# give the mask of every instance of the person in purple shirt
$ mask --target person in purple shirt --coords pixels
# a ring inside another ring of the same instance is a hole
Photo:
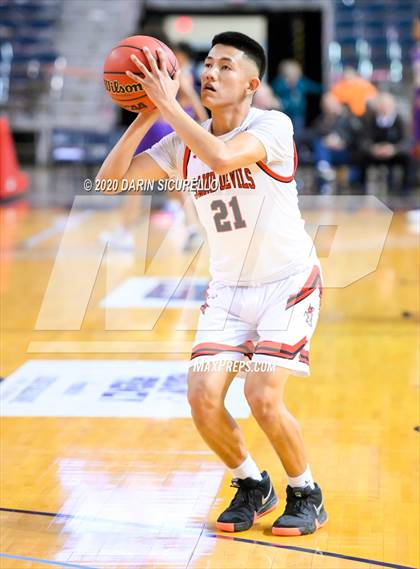
[[[135,152],[135,156],[140,153],[149,148],[162,139],[163,137],[172,132],[171,126],[163,121],[158,120],[150,129],[138,146]]]

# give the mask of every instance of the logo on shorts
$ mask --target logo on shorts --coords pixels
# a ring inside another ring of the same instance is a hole
[[[205,311],[208,306],[207,302],[206,302],[200,306],[200,311],[203,313],[201,314],[205,314]]]
[[[315,308],[311,305],[310,304],[306,312],[304,313],[306,322],[308,325],[312,327],[313,323],[313,314],[315,310]]]

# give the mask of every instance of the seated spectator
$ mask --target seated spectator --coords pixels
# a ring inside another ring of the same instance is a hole
[[[360,130],[361,122],[355,117],[330,93],[326,93],[321,99],[321,114],[315,121],[313,125],[315,163],[317,168],[319,189],[321,194],[328,194],[332,192],[331,184],[335,178],[335,166],[350,164],[352,160],[356,136]],[[355,166],[350,166],[349,183],[357,183],[360,177],[359,173]]]
[[[406,135],[404,123],[398,112],[394,97],[387,93],[382,93],[373,101],[371,110],[367,112],[363,120],[363,134],[360,141],[362,177],[362,182],[366,187],[366,175],[369,165],[389,165],[389,187],[394,188],[393,181],[394,166],[401,166],[403,171],[402,186],[403,193],[407,191],[409,186],[409,172],[410,158],[409,153],[410,141]]]
[[[276,96],[280,99],[281,105],[281,110],[291,118],[294,127],[295,137],[299,138],[302,134],[305,124],[305,118],[308,94],[320,95],[323,90],[322,85],[303,76],[301,67],[299,63],[293,60],[285,60],[279,64],[279,73],[272,83],[272,87]]]
[[[368,81],[359,76],[356,70],[351,67],[346,67],[344,70],[342,79],[335,84],[331,90],[331,92],[340,103],[348,105],[348,106],[353,114],[360,117],[364,115],[366,111],[367,102],[371,99],[377,96],[377,90],[375,86]]]

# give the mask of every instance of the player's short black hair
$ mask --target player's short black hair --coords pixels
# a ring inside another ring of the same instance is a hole
[[[260,80],[263,76],[266,68],[266,56],[264,50],[260,44],[250,37],[239,32],[228,31],[218,34],[212,38],[212,47],[217,44],[222,44],[234,47],[242,51],[251,59],[256,63],[258,70]]]

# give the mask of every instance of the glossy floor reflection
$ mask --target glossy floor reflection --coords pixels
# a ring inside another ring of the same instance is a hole
[[[315,478],[322,484],[330,520],[327,526],[316,534],[298,538],[273,538],[269,528],[283,506],[285,477],[276,456],[252,418],[240,419],[250,451],[260,467],[269,470],[281,499],[281,506],[249,531],[231,537],[214,531],[216,516],[233,495],[223,468],[197,435],[190,418],[132,416],[132,409],[144,394],[139,391],[124,400],[124,387],[117,391],[123,405],[130,406],[130,417],[48,416],[3,417],[1,428],[2,474],[1,501],[1,569],[76,567],[107,569],[346,569],[375,567],[414,568],[419,564],[418,535],[418,486],[415,482],[419,455],[418,411],[419,377],[417,329],[419,320],[418,237],[406,223],[403,213],[395,215],[376,270],[346,288],[326,288],[320,322],[311,350],[312,374],[310,380],[290,379],[287,393],[288,405],[301,422]],[[72,352],[26,352],[32,343],[69,342],[74,344],[147,341],[155,345],[175,338],[186,346],[194,336],[187,326],[179,332],[180,309],[164,310],[152,332],[136,332],[136,327],[145,317],[146,308],[113,308],[112,321],[123,323],[126,328],[106,330],[104,309],[99,304],[106,294],[107,277],[111,279],[111,289],[141,272],[142,262],[135,254],[122,253],[115,261],[112,277],[99,270],[80,330],[35,330],[36,323],[64,230],[49,232],[63,212],[12,210],[2,214],[8,237],[3,245],[1,265],[3,295],[2,328],[4,347],[2,375],[8,376],[28,360],[52,359],[60,366],[61,359],[102,361],[159,359],[155,353]],[[116,223],[116,212],[91,212],[73,229],[72,262],[89,263],[95,254],[93,243],[105,223]],[[377,219],[365,214],[363,224],[371,224],[366,238],[347,227],[347,249],[330,271],[331,279],[343,274],[354,257],[367,258],[375,245],[371,230]],[[185,260],[174,242],[171,253],[154,266],[159,277],[178,275]],[[200,257],[190,270],[201,277],[206,276],[206,259]],[[150,246],[153,252],[162,241],[165,230],[156,226]],[[195,323],[196,308],[185,309],[182,322]],[[161,360],[185,360],[187,353],[165,353]],[[323,211],[323,225],[333,226],[336,218]],[[326,261],[330,247],[326,241],[318,243]],[[315,211],[307,216],[314,226],[320,220]],[[89,383],[87,378],[75,377],[75,384]],[[352,211],[343,216],[351,220]]]

